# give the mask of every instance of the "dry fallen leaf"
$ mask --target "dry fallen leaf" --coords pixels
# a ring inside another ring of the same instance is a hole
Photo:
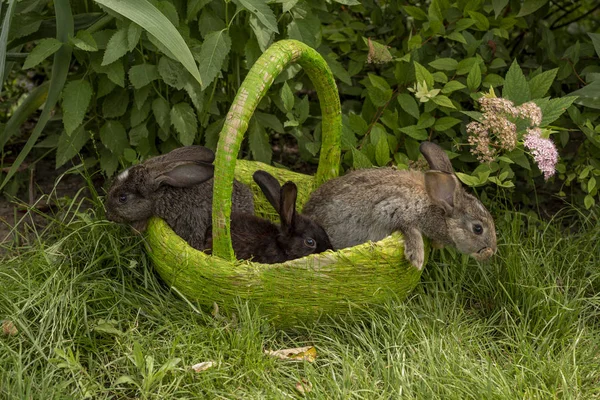
[[[212,361],[206,361],[204,362],[198,363],[192,366],[192,368],[196,373],[201,372],[213,367],[214,366],[216,365],[216,362]]]
[[[2,320],[2,331],[4,335],[9,336],[13,336],[17,335],[18,331],[16,327],[13,322],[8,320],[4,320],[3,322]]]
[[[296,390],[303,395],[312,391],[312,384],[305,378],[301,378],[301,382],[297,382],[295,385]]]
[[[314,362],[317,356],[316,348],[313,346],[305,346],[305,347],[285,349],[273,351],[274,350],[265,350],[265,354],[285,360],[305,361]]]

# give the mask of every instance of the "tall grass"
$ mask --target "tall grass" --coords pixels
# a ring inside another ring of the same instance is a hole
[[[294,386],[304,378],[313,386],[307,398],[507,399],[522,398],[600,398],[600,241],[599,214],[568,209],[549,224],[511,211],[498,215],[499,253],[490,264],[480,264],[447,251],[435,253],[418,287],[406,301],[393,300],[370,311],[365,319],[352,314],[285,332],[276,330],[249,305],[239,304],[233,314],[213,316],[209,310],[199,310],[163,285],[153,272],[139,239],[126,228],[104,221],[100,203],[86,211],[75,198],[68,213],[55,216],[48,227],[23,246],[13,248],[0,265],[0,319],[13,321],[19,332],[13,336],[0,336],[0,398],[241,398],[274,398],[303,397]],[[264,356],[263,350],[310,345],[317,346],[317,362],[285,362]],[[218,364],[202,373],[193,372],[189,366],[210,359]]]

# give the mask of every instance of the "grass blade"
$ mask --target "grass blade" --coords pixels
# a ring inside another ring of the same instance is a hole
[[[0,134],[0,148],[3,148],[4,146],[13,134],[18,132],[19,126],[25,122],[30,115],[43,105],[47,98],[49,85],[48,81],[43,83],[43,84],[37,87],[27,96],[23,102],[14,112],[6,124],[4,130]]]
[[[5,186],[15,173],[20,165],[36,143],[51,115],[51,112],[59,98],[59,97],[67,78],[72,51],[71,46],[61,46],[63,47],[54,54],[52,73],[46,102],[40,117],[33,131],[26,144],[11,167],[0,188],[1,189]],[[57,27],[57,33],[56,38],[63,43],[67,43],[70,36],[74,35],[74,22],[69,0],[56,0],[55,4]]]
[[[8,36],[10,28],[10,24],[14,10],[15,0],[9,0],[6,14],[4,20],[2,24],[2,28],[0,32],[0,93],[1,95],[4,79],[4,73],[5,69],[6,55],[8,50],[7,45]]]
[[[155,7],[150,3],[145,0],[130,0],[126,1],[116,0],[96,0],[97,3],[124,16],[139,25],[156,38],[161,43],[172,52],[172,53],[202,86],[202,83],[199,71],[194,59],[189,48],[173,24]]]

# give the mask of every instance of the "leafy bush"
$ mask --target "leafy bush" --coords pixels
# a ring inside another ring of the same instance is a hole
[[[592,0],[585,0],[572,7],[569,2],[495,0],[491,2],[434,0],[416,6],[390,1],[376,1],[258,0],[202,0],[134,1],[136,13],[119,8],[114,0],[69,5],[65,0],[55,1],[56,22],[51,8],[36,0],[24,0],[18,4],[6,46],[12,59],[23,61],[23,54],[16,54],[24,43],[38,43],[25,59],[24,68],[34,67],[54,53],[52,79],[46,103],[47,112],[60,101],[65,131],[45,136],[44,143],[56,147],[56,166],[63,165],[86,146],[107,175],[112,175],[119,166],[134,163],[143,158],[182,145],[200,143],[214,149],[225,114],[249,68],[273,41],[288,38],[299,40],[319,50],[337,77],[344,113],[344,169],[395,164],[402,169],[418,160],[418,144],[427,139],[441,143],[450,153],[460,178],[468,185],[481,186],[489,191],[508,190],[516,203],[531,204],[531,191],[537,187],[540,200],[551,200],[551,195],[569,196],[591,208],[597,199],[600,174],[600,100],[600,43],[598,6]],[[320,120],[317,99],[305,74],[292,65],[275,81],[250,124],[243,156],[273,163],[272,144],[294,137],[303,162],[316,163],[320,144]],[[480,165],[469,144],[468,124],[480,117],[477,100],[491,88],[517,106],[532,100],[543,112],[542,136],[551,138],[559,150],[558,175],[545,182],[540,171],[530,162],[520,134],[518,146]],[[174,37],[178,31],[198,66],[201,84],[182,48],[164,45],[165,36]],[[37,127],[13,170],[38,139],[45,124],[45,108]],[[144,28],[153,26],[139,15],[154,15],[164,33],[154,36]],[[14,132],[15,121],[9,120],[0,138],[3,146]],[[10,18],[10,6],[3,17]]]

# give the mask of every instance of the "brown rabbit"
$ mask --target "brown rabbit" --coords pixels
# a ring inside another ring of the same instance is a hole
[[[150,216],[157,216],[165,220],[174,231],[194,248],[202,250],[205,239],[205,232],[211,224],[211,218],[214,168],[213,170],[214,153],[210,149],[200,146],[186,146],[174,150],[164,155],[158,156],[122,171],[114,180],[105,199],[106,215],[109,220],[131,224],[137,231],[143,231]],[[253,198],[250,188],[235,180],[232,197],[232,210],[236,212],[254,213]]]
[[[465,191],[455,175],[449,158],[438,145],[425,141],[419,148],[428,162],[431,170],[426,172],[396,170],[391,168],[377,168],[357,170],[346,175],[326,182],[313,193],[303,209],[304,214],[319,222],[328,235],[335,250],[370,241],[378,241],[399,230],[404,236],[405,257],[416,267],[421,269],[424,261],[424,247],[422,235],[429,237],[437,244],[454,246],[460,251],[480,260],[489,259],[496,251],[496,236],[493,218],[480,201]]]

